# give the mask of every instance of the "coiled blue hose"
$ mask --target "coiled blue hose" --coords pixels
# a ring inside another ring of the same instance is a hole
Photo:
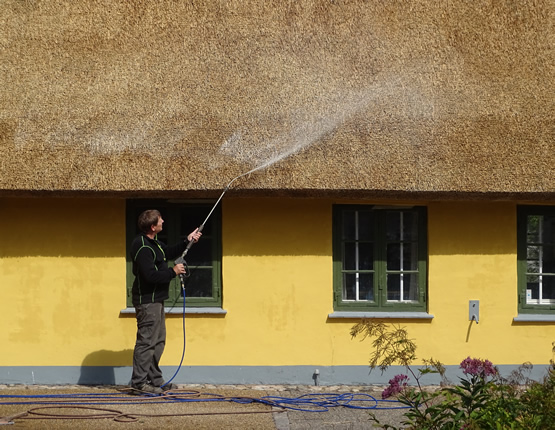
[[[247,397],[225,396],[207,393],[201,395],[210,397],[198,397],[196,392],[174,391],[176,392],[166,392],[164,396],[158,396],[146,395],[142,397],[123,395],[119,393],[90,393],[31,395],[0,395],[0,405],[53,405],[64,406],[87,405],[125,405],[171,403],[206,402],[231,402],[245,404],[258,403],[294,411],[309,412],[327,412],[330,408],[341,407],[368,410],[380,410],[403,409],[408,407],[395,400],[379,400],[369,394],[361,393],[329,393],[307,394],[292,398],[273,396],[267,396],[259,398]],[[396,406],[388,406],[393,403]]]

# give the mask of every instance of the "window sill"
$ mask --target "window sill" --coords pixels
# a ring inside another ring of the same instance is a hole
[[[337,311],[328,315],[328,318],[333,319],[357,319],[361,318],[386,319],[421,319],[430,320],[434,318],[434,315],[423,312],[363,312]]]
[[[513,318],[514,323],[515,322],[555,322],[555,314],[520,314]]]
[[[221,308],[217,307],[185,307],[185,314],[208,314],[212,315],[216,314],[223,315],[227,314],[227,311]],[[177,307],[170,308],[166,306],[165,311],[166,314],[183,314],[183,308]],[[131,307],[120,310],[120,314],[135,314],[135,308]]]

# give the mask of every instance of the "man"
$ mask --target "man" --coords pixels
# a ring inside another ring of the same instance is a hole
[[[160,394],[167,390],[177,388],[174,384],[165,384],[159,364],[165,345],[166,335],[164,302],[169,296],[169,282],[179,275],[185,274],[185,268],[183,264],[176,264],[170,268],[166,262],[181,255],[187,246],[186,242],[169,246],[157,240],[157,234],[162,231],[164,221],[158,210],[146,210],[138,217],[138,226],[141,233],[134,240],[131,247],[131,254],[135,278],[132,289],[132,303],[136,310],[137,328],[137,335],[133,358],[133,370],[131,385],[135,392],[144,392],[154,394]],[[201,234],[197,229],[187,236],[189,242],[199,240]]]

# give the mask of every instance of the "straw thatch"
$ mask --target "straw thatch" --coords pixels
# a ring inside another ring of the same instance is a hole
[[[264,0],[197,1],[81,0],[70,1],[4,0],[0,9],[0,144],[2,148],[0,194],[44,191],[97,193],[211,195],[238,175],[261,166],[267,166],[235,183],[235,188],[257,193],[288,193],[364,195],[488,195],[553,198],[555,193],[553,2],[548,0],[494,1]]]

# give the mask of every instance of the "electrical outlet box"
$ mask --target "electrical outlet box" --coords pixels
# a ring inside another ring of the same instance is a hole
[[[479,300],[470,300],[469,303],[469,321],[476,321],[477,324],[479,320]]]

